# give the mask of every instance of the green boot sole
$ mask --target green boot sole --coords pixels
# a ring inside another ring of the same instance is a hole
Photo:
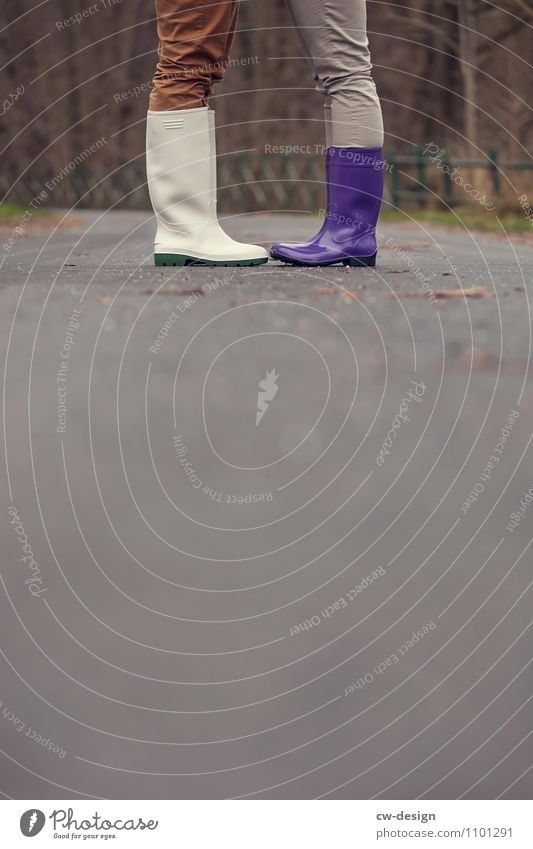
[[[155,266],[176,266],[181,267],[185,266],[208,267],[244,267],[260,265],[264,264],[268,262],[268,257],[256,259],[228,261],[205,260],[185,255],[162,253],[154,254]]]

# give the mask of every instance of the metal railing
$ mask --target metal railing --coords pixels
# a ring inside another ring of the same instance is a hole
[[[324,169],[323,156],[264,156],[256,154],[221,155],[218,164],[220,202],[225,211],[278,210],[320,210],[325,204]],[[440,200],[451,206],[468,203],[469,198],[459,188],[450,171],[459,168],[482,173],[480,186],[494,201],[501,197],[503,176],[515,171],[533,170],[533,162],[500,162],[496,150],[489,151],[486,159],[472,160],[442,157],[437,165],[422,149],[413,154],[404,155],[392,150],[387,153],[386,180],[386,199],[396,208],[413,204],[421,208]],[[144,163],[140,160],[108,173],[81,165],[50,193],[44,205],[69,208],[78,205],[91,208],[106,208],[111,207],[141,209],[150,207]],[[39,195],[51,175],[27,174],[9,191],[12,181],[7,175],[0,175],[0,196],[7,201],[27,206]]]
[[[486,191],[494,202],[502,197],[503,176],[513,172],[533,170],[533,161],[500,161],[498,152],[493,148],[489,149],[485,158],[473,160],[449,157],[444,149],[436,154],[429,155],[425,149],[420,148],[412,155],[398,155],[395,150],[390,150],[387,155],[387,162],[389,166],[389,178],[388,187],[391,204],[400,209],[404,202],[411,202],[422,208],[435,202],[435,196],[449,206],[468,204],[468,199],[457,180],[455,171],[462,170],[481,172],[483,178],[478,191]]]

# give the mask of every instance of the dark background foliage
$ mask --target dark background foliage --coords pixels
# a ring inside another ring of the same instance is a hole
[[[4,105],[1,131],[3,193],[10,199],[25,201],[35,193],[35,183],[57,174],[79,153],[105,137],[105,144],[85,161],[72,178],[86,181],[77,192],[103,178],[129,175],[134,196],[143,180],[144,119],[157,48],[153,5],[142,0],[81,0],[74,5],[67,0],[7,0],[0,8],[0,38],[5,65],[1,95]],[[493,146],[504,160],[526,160],[532,137],[531,82],[533,3],[529,0],[407,0],[393,3],[369,0],[369,28],[376,78],[382,99],[387,132],[386,149],[409,153],[430,142],[444,146],[451,156],[481,157]],[[320,145],[323,141],[321,98],[315,90],[283,0],[242,2],[238,35],[233,52],[235,63],[215,93],[221,162],[247,150],[252,180],[270,145]],[[66,28],[60,23],[91,5],[98,10]],[[84,202],[95,205],[106,202],[91,192]],[[141,190],[137,200],[142,204],[147,197]],[[124,94],[137,85],[141,93]],[[25,91],[14,100],[14,93],[23,86]],[[271,160],[275,175],[280,160]]]

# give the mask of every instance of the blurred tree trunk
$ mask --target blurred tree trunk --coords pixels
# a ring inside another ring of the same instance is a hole
[[[459,29],[459,59],[463,83],[464,111],[464,131],[467,143],[473,147],[477,147],[478,142],[477,123],[478,100],[477,91],[477,69],[476,65],[479,40],[478,31],[478,18],[477,14],[479,7],[477,0],[457,0],[456,6]]]

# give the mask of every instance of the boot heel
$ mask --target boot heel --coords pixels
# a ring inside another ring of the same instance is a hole
[[[345,260],[344,263],[345,266],[356,267],[376,267],[377,251],[374,255],[367,257],[352,257]]]
[[[187,265],[188,258],[184,255],[172,254],[164,254],[154,254],[154,262],[155,266],[183,266]]]

